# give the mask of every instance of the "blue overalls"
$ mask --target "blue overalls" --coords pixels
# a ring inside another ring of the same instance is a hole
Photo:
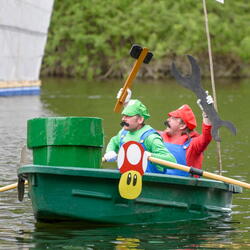
[[[192,139],[189,140],[185,142],[185,143],[181,145],[164,142],[166,143],[164,143],[166,147],[169,151],[169,152],[173,154],[176,159],[178,164],[185,165],[187,165],[186,160],[186,151],[188,147],[189,146]],[[190,176],[190,174],[184,171],[176,169],[167,169],[167,174],[171,175],[186,176]]]
[[[158,173],[165,174],[167,170],[167,169],[164,168],[164,171],[159,171],[155,165],[152,162],[148,161],[146,172],[147,173]],[[145,139],[152,134],[156,133],[157,135],[158,133],[157,131],[153,129],[150,129],[146,131],[141,135],[139,143],[142,145],[145,150],[146,150],[146,148],[144,144]],[[128,132],[127,130],[123,130],[121,133],[120,148],[124,142],[123,140],[126,135]]]

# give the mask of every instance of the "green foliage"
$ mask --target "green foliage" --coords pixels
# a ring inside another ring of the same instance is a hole
[[[185,54],[200,55],[207,57],[207,47],[202,0],[160,0],[156,1],[152,0],[80,0],[55,0],[54,8],[42,70],[42,74],[69,76],[78,76],[90,79],[94,77],[115,77],[124,75],[131,61],[128,62],[128,52],[132,44],[136,43],[149,48],[153,51],[155,60],[161,62],[175,54],[181,55]],[[248,1],[225,1],[224,5],[212,0],[207,0],[207,8],[209,15],[209,23],[212,42],[213,52],[224,57],[237,57],[242,62],[250,60],[250,31],[248,18],[250,7]]]

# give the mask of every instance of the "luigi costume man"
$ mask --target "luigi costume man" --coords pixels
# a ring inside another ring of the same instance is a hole
[[[148,155],[153,157],[172,162],[176,162],[175,157],[168,151],[164,145],[161,137],[156,130],[151,127],[150,125],[146,125],[145,122],[150,116],[146,107],[143,103],[138,100],[130,100],[122,112],[122,119],[121,126],[123,127],[116,136],[112,137],[107,146],[106,151],[104,155],[104,159],[109,162],[116,161],[118,151],[122,144],[131,141],[135,141],[141,143],[145,149]],[[145,172],[152,173],[160,173],[164,174],[167,173],[167,168],[161,165],[155,165],[148,161],[148,166]]]

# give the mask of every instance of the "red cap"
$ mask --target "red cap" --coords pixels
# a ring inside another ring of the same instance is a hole
[[[169,117],[181,118],[190,130],[191,130],[195,129],[197,125],[195,116],[192,110],[189,106],[190,105],[185,104],[178,109],[169,113],[168,114]]]

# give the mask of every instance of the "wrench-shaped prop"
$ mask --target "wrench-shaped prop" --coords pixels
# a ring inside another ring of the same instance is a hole
[[[213,105],[214,104],[207,104],[207,103],[206,99],[207,95],[204,89],[202,88],[201,83],[200,69],[196,61],[192,56],[188,55],[187,56],[191,64],[192,72],[190,76],[183,77],[179,71],[177,69],[174,63],[172,65],[171,71],[177,82],[186,88],[192,91],[196,94],[197,98],[201,100],[201,102],[200,103],[204,111],[208,116],[212,124],[212,137],[213,137],[215,141],[220,141],[220,138],[218,134],[218,129],[223,126],[227,127],[235,136],[236,134],[236,129],[234,125],[230,122],[228,121],[221,120]]]

